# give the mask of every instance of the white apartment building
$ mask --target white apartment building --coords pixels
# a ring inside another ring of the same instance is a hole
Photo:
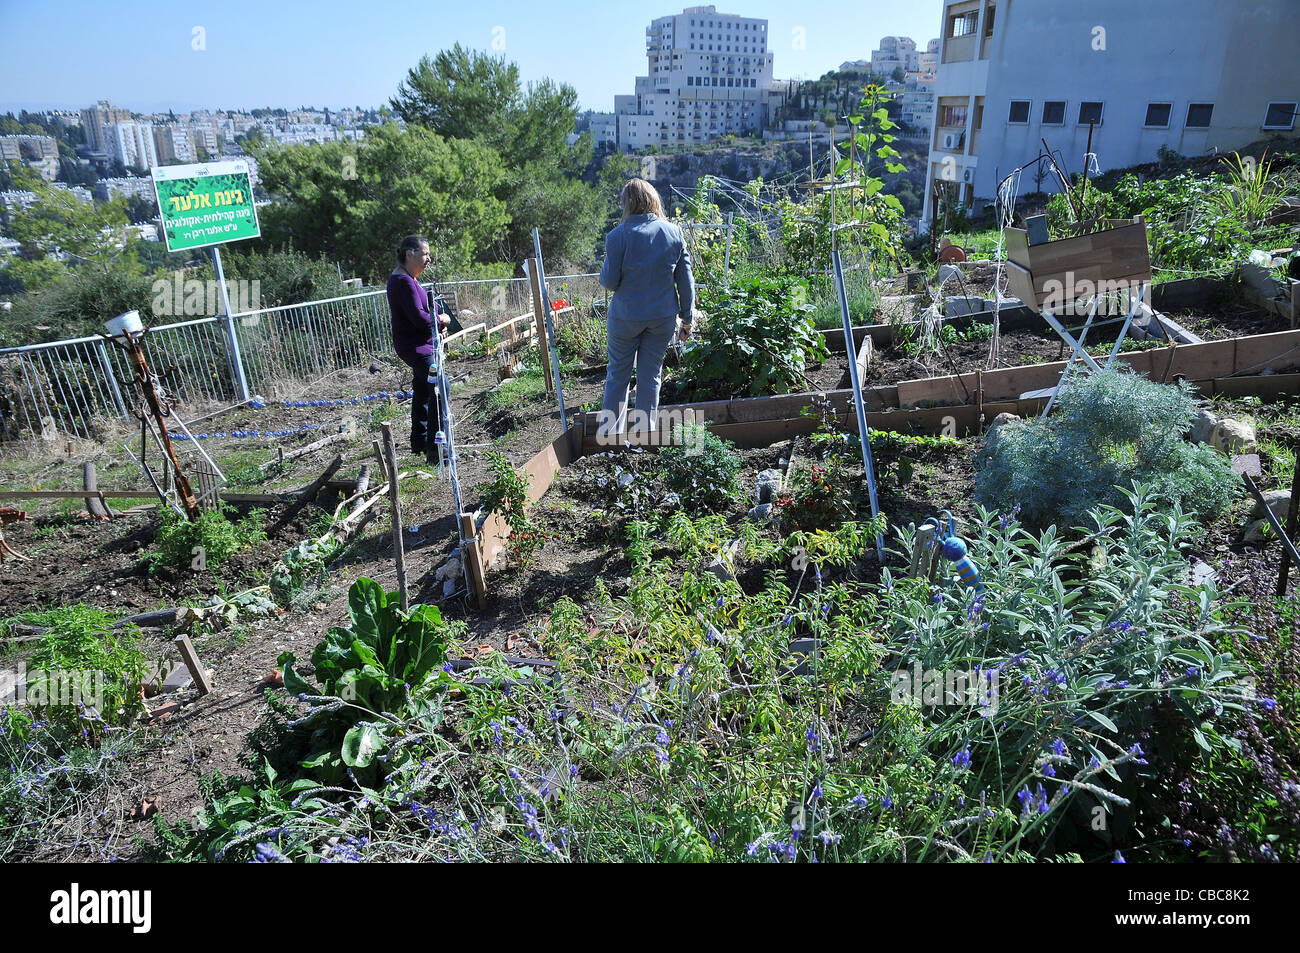
[[[126,121],[115,123],[106,129],[111,152],[124,167],[148,169],[159,164],[151,123]]]
[[[919,60],[915,41],[908,37],[885,36],[881,40],[879,49],[871,51],[871,71],[888,77],[895,69],[900,68],[905,72],[919,72]]]
[[[152,203],[156,202],[152,176],[127,176],[100,179],[95,185],[95,195],[103,202],[115,197],[129,197],[133,196],[145,199]]]
[[[59,166],[59,153],[53,137],[32,135],[17,134],[0,136],[0,162],[14,162],[23,163],[37,172],[44,181],[51,182],[57,177]]]
[[[712,5],[687,8],[680,14],[656,18],[646,30],[648,73],[636,78],[633,94],[614,96],[618,147],[622,152],[647,147],[701,143],[729,134],[748,135],[761,132],[765,123],[774,88],[766,20],[719,13]]]
[[[966,208],[992,201],[1000,179],[1039,156],[1044,138],[1070,174],[1082,171],[1091,123],[1097,167],[1103,170],[1157,160],[1161,147],[1189,156],[1222,154],[1271,136],[1295,137],[1300,87],[1300,58],[1295,51],[1296,0],[1142,0],[1091,0],[1086,4],[1064,4],[1051,0],[944,0],[935,126],[932,136],[922,228],[935,218],[940,189],[952,191]],[[1043,189],[1054,192],[1054,176],[1043,181]],[[1024,182],[1020,192],[1035,190],[1033,182]]]

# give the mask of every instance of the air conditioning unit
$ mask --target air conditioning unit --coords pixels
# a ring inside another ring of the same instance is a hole
[[[954,150],[960,148],[961,133],[945,133],[942,139],[944,150]]]
[[[968,168],[963,171],[963,182],[968,183],[973,182],[974,174],[973,169]]]

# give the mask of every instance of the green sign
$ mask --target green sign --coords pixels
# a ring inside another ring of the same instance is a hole
[[[170,252],[253,238],[260,236],[247,163],[243,160],[228,161],[152,168],[152,173],[165,241]]]

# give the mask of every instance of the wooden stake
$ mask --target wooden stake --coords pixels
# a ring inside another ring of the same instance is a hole
[[[1300,519],[1300,455],[1297,455],[1296,467],[1291,486],[1291,493],[1285,530],[1286,539],[1295,540],[1298,519]],[[1279,598],[1284,597],[1288,582],[1289,566],[1288,553],[1282,553],[1277,594]],[[1293,294],[1295,288],[1300,282],[1292,282]]]
[[[97,490],[97,481],[96,468],[93,462],[88,461],[83,464],[83,488],[90,494],[85,497],[86,509],[90,516],[101,519],[108,519],[110,515]]]
[[[931,552],[931,548],[934,544],[935,527],[931,525],[923,525],[917,529],[916,537],[914,541],[908,576],[917,577],[924,569],[928,568],[928,561],[924,567],[922,561],[924,556]]]
[[[354,512],[363,505],[359,497],[367,491],[369,487],[371,475],[371,465],[367,463],[362,465],[356,483],[354,493],[358,498],[354,504]]]
[[[401,608],[404,613],[409,612],[409,596],[404,554],[403,526],[401,519],[398,480],[389,480],[389,495],[398,582],[401,601]],[[391,424],[383,421],[382,426],[384,455],[390,473],[397,474],[397,459]]]
[[[977,435],[982,436],[984,429],[984,413],[983,409],[984,403],[983,370],[977,368],[975,372],[976,376],[976,397],[977,419]]]
[[[468,575],[479,609],[484,610],[487,606],[485,573],[473,515],[469,513],[461,513],[459,516],[466,549],[464,556],[467,561]]]
[[[532,297],[540,359],[544,372],[546,391],[549,396],[554,395],[555,388],[548,352],[548,338],[545,325],[544,291],[540,279],[540,271],[536,258],[528,258],[527,267]]]
[[[387,466],[379,438],[372,441],[372,449],[378,465],[380,477],[386,482],[392,478]]]
[[[201,695],[211,694],[212,686],[188,636],[180,635],[173,642],[182,658],[193,679],[195,686]]]
[[[280,456],[274,461],[270,461],[262,466],[261,470],[266,470],[274,463],[282,464],[290,460],[306,455],[331,444],[351,439],[354,433],[349,429],[319,439],[305,446],[286,454],[279,448]]]

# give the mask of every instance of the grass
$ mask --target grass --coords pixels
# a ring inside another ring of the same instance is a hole
[[[1290,486],[1296,467],[1296,451],[1274,439],[1262,437],[1257,442],[1258,448],[1267,460],[1266,477],[1281,487]]]
[[[509,411],[545,396],[546,391],[544,374],[535,360],[538,354],[534,351],[530,360],[522,366],[515,377],[485,395],[484,406],[490,412],[500,412]]]

